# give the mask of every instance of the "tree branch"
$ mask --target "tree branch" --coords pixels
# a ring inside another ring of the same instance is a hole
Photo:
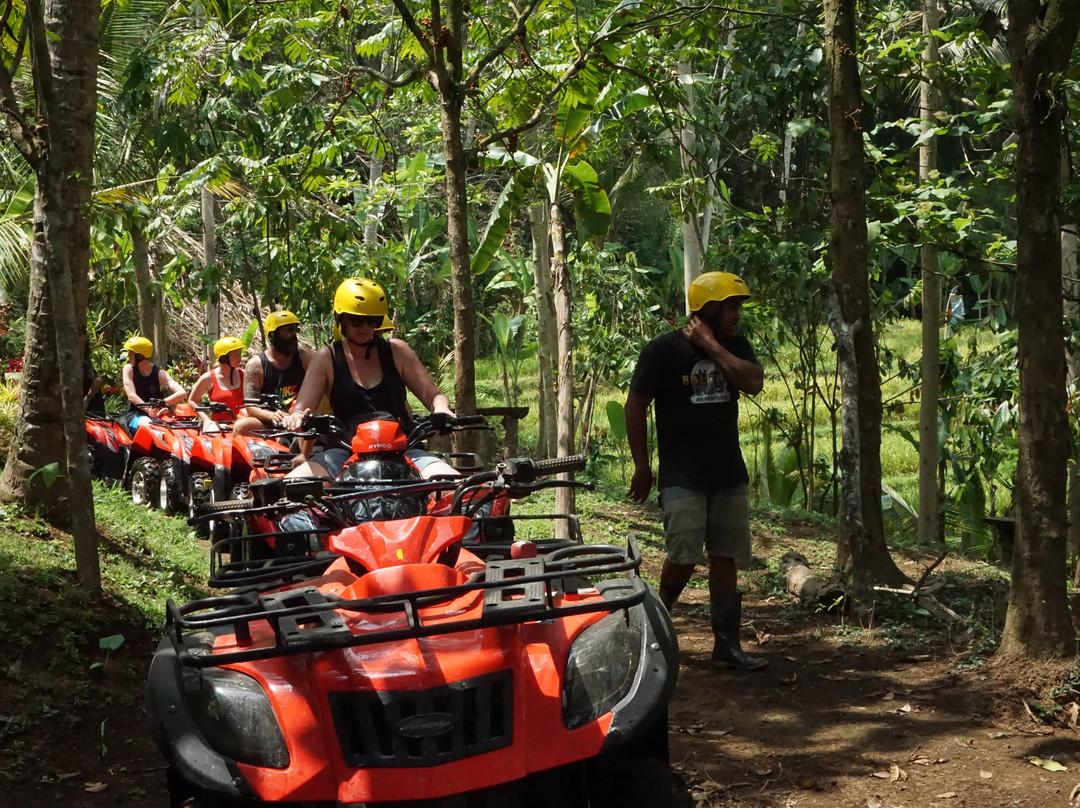
[[[424,50],[429,60],[434,61],[434,43],[432,39],[426,35],[420,27],[416,19],[408,8],[403,0],[392,0],[393,4],[395,8],[401,16],[406,27],[413,35]],[[425,39],[429,40],[425,45]]]
[[[475,66],[464,79],[463,83],[466,88],[470,88],[477,82],[479,77],[486,68],[507,50],[514,41],[524,36],[527,21],[535,11],[539,4],[540,0],[530,0],[528,7],[523,11],[519,12],[518,17],[514,25],[497,45],[482,56]]]
[[[423,77],[425,70],[419,67],[410,70],[401,76],[395,79],[381,72],[369,67],[362,65],[352,65],[349,69],[353,72],[366,76],[392,88],[399,88],[410,84]]]
[[[28,122],[21,110],[12,84],[12,80],[26,40],[29,26],[28,20],[24,20],[10,74],[5,66],[0,71],[0,110],[7,124],[7,132],[14,146],[35,171],[41,159],[41,151]]]

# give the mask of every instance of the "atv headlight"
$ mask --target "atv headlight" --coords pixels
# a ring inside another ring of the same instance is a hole
[[[573,729],[584,725],[608,711],[628,693],[634,681],[641,657],[642,641],[641,627],[634,620],[628,625],[626,612],[620,611],[608,615],[583,631],[573,642],[568,658],[562,693],[563,722],[568,729]]]
[[[217,751],[240,762],[277,769],[289,767],[289,755],[281,730],[267,695],[255,679],[235,671],[221,668],[208,668],[199,670],[185,669],[184,679],[185,691],[196,722],[207,742]]]
[[[249,442],[249,450],[253,458],[261,460],[271,457],[276,454],[275,449],[263,443]]]

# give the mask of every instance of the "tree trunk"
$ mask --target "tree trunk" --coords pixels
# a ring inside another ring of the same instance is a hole
[[[558,383],[557,456],[564,458],[574,453],[574,415],[571,304],[571,282],[570,271],[565,255],[563,225],[557,201],[552,201],[549,217],[550,223],[556,318],[558,337]],[[557,488],[556,493],[556,514],[573,514],[575,506],[574,491],[569,488]],[[567,538],[564,525],[556,525],[556,538]],[[569,479],[569,475],[563,474],[558,479]]]
[[[384,209],[384,204],[374,205],[371,201],[376,193],[380,183],[384,167],[385,159],[382,155],[373,154],[370,163],[368,189],[369,187],[369,201],[367,207],[367,219],[364,230],[364,244],[375,244]]]
[[[1017,204],[1017,315],[1020,380],[1016,528],[1009,603],[999,653],[1004,656],[1047,657],[1072,655],[1077,650],[1066,597],[1066,469],[1070,443],[1066,405],[1060,230],[1057,216],[1060,204],[1059,165],[1064,94],[1054,92],[1072,52],[1080,25],[1080,7],[1072,0],[1053,0],[1046,6],[1038,0],[1011,0],[1009,7],[1009,42],[1012,60],[1013,96],[1018,144],[1016,162]]]
[[[537,454],[542,458],[555,457],[557,449],[556,431],[557,421],[557,409],[554,367],[558,353],[558,336],[555,324],[555,311],[553,298],[548,226],[546,204],[540,203],[530,207],[530,225],[533,243],[532,258],[534,285],[537,313],[539,384],[539,425]]]
[[[160,347],[154,338],[155,331],[154,291],[150,268],[148,240],[140,224],[133,219],[128,219],[128,227],[132,242],[132,260],[136,282],[139,333],[154,341],[156,355]]]
[[[20,406],[14,436],[0,480],[0,499],[7,502],[21,501],[32,509],[40,509],[49,521],[64,525],[68,518],[70,500],[65,479],[58,480],[52,488],[46,487],[43,475],[34,472],[54,462],[61,462],[65,455],[62,402],[57,394],[61,384],[58,367],[51,287],[47,283],[47,269],[37,252],[32,252],[29,276],[29,296],[26,317],[26,335],[24,361],[20,385]],[[35,220],[35,234],[41,225]]]
[[[682,229],[684,290],[689,288],[692,281],[700,275],[703,261],[703,246],[700,234],[697,207],[693,192],[682,191],[680,195],[680,208]],[[684,120],[680,133],[679,150],[681,165],[684,178],[689,178],[695,175],[692,152],[695,141],[693,118],[694,97],[692,83],[686,82],[684,86],[686,95],[682,105]],[[680,62],[677,67],[679,77],[687,77],[691,75],[691,67],[688,63]],[[688,302],[685,314],[689,314]]]
[[[921,247],[922,303],[922,351],[919,429],[919,492],[918,540],[921,545],[928,546],[939,542],[940,513],[937,476],[939,448],[938,435],[940,384],[940,367],[941,286],[938,251],[931,243]],[[940,93],[934,84],[938,70],[938,42],[933,33],[940,24],[939,0],[924,0],[923,29],[926,45],[923,55],[923,71],[926,78],[920,84],[922,130],[925,133],[938,125],[934,116],[940,108]],[[938,148],[937,135],[930,135],[920,147],[920,181],[927,184],[937,172]]]
[[[201,201],[203,260],[204,267],[209,268],[217,263],[216,250],[216,228],[214,210],[214,200],[210,190],[204,187],[201,193]],[[207,300],[205,309],[206,335],[212,342],[220,337],[220,309],[219,304],[220,284],[215,284],[215,288]],[[203,355],[209,358],[209,345]]]
[[[829,292],[829,322],[836,340],[841,372],[843,446],[840,455],[842,482],[841,541],[849,546],[852,561],[853,589],[857,611],[872,609],[872,584],[877,581],[896,586],[907,579],[891,559],[884,540],[881,506],[880,432],[881,428],[881,395],[872,325],[872,313],[868,278],[861,90],[856,52],[857,43],[854,0],[825,0],[826,58],[828,67],[831,156],[831,207],[830,214],[832,281]]]
[[[93,172],[99,5],[95,0],[69,0],[48,3],[41,18],[38,7],[27,8],[39,118],[50,122],[34,161],[37,182],[31,260],[31,291],[27,319],[27,361],[24,367],[21,407],[15,442],[0,485],[0,496],[43,508],[51,518],[72,530],[78,578],[93,600],[101,599],[101,586],[93,501],[86,451],[81,367],[85,330],[89,259],[89,213]],[[57,463],[62,473],[51,491],[45,484],[45,475],[34,473],[51,463]]]
[[[164,368],[169,362],[170,350],[165,319],[163,297],[161,285],[161,269],[164,263],[162,255],[155,249],[151,247],[149,255],[149,269],[152,285],[151,306],[153,317],[153,335],[152,339],[155,349],[155,362]]]
[[[436,49],[433,67],[429,79],[437,91],[440,101],[441,128],[445,158],[445,190],[447,202],[447,222],[454,314],[454,407],[458,414],[473,414],[476,410],[475,372],[476,345],[474,309],[468,235],[468,213],[466,191],[466,158],[462,136],[462,109],[464,101],[464,89],[461,85],[463,38],[465,34],[463,0],[447,0],[443,22],[449,37],[444,51]],[[456,434],[455,447],[459,452],[475,451],[477,431],[465,430]]]
[[[1068,493],[1068,553],[1074,561],[1073,590],[1071,607],[1074,614],[1080,614],[1080,455],[1075,444],[1072,448],[1067,481]],[[1077,277],[1079,242],[1077,221],[1069,221],[1061,227],[1062,272],[1066,322],[1069,328],[1075,330],[1080,316],[1080,281]],[[1069,186],[1072,180],[1071,160],[1067,142],[1064,142],[1059,160],[1062,188]],[[1080,381],[1080,351],[1072,350],[1068,357],[1068,383],[1070,387]]]

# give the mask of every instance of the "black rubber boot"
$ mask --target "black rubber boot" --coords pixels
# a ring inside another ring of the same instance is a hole
[[[765,658],[749,656],[742,650],[739,635],[741,620],[741,609],[742,593],[733,594],[711,598],[710,607],[712,628],[715,640],[712,655],[713,665],[717,667],[728,667],[745,671],[756,670],[764,667],[769,663]]]

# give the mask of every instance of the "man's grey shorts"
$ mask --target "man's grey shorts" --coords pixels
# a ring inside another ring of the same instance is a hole
[[[661,497],[668,559],[675,564],[698,564],[704,561],[702,549],[709,555],[742,560],[750,559],[751,543],[748,508],[748,491],[745,485],[711,493],[692,490],[675,486],[662,488]]]

